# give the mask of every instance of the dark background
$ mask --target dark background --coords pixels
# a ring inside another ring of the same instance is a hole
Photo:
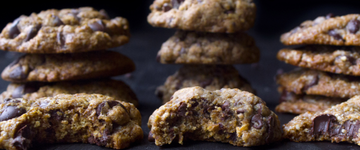
[[[182,65],[165,65],[157,63],[155,59],[157,52],[163,43],[176,31],[172,29],[153,28],[147,22],[147,17],[152,0],[144,0],[90,1],[70,1],[66,0],[60,1],[16,1],[12,0],[2,4],[0,11],[1,16],[0,23],[0,27],[4,27],[9,22],[11,22],[22,14],[29,15],[33,12],[54,8],[58,9],[65,8],[74,8],[84,6],[90,6],[96,9],[105,9],[111,17],[120,16],[129,19],[132,36],[129,44],[113,49],[130,57],[136,63],[137,69],[130,77],[115,77],[115,79],[120,79],[129,84],[138,96],[140,103],[139,109],[142,115],[143,121],[142,127],[144,131],[144,137],[147,137],[149,130],[146,125],[148,119],[152,112],[161,105],[160,101],[154,94],[156,87],[164,83],[166,77],[173,74]],[[279,95],[276,90],[277,86],[274,80],[276,73],[282,70],[289,71],[295,67],[276,60],[276,54],[278,50],[285,47],[279,41],[280,35],[285,32],[289,31],[305,20],[312,20],[319,16],[324,16],[330,12],[336,15],[343,15],[353,13],[359,13],[360,9],[360,1],[354,0],[254,0],[257,6],[257,16],[255,26],[246,33],[254,37],[261,52],[261,60],[258,64],[235,65],[241,75],[248,79],[257,91],[257,95],[267,102],[268,106],[273,110],[278,102]],[[360,147],[353,144],[333,144],[329,142],[319,142],[297,143],[286,141],[275,143],[268,146],[263,146],[251,148],[243,148],[235,147],[229,144],[205,142],[186,142],[183,146],[175,144],[163,147],[158,147],[149,142],[145,139],[129,148],[138,150],[147,149],[360,149]],[[46,145],[36,146],[32,149],[60,150],[71,149],[93,150],[105,148],[87,144],[56,144],[54,145]],[[9,63],[22,54],[18,53],[0,51],[0,69],[5,68]],[[282,124],[287,123],[295,115],[285,114],[278,114]],[[4,91],[9,83],[0,79],[0,91]]]

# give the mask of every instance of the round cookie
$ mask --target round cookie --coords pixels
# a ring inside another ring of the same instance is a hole
[[[16,60],[8,66],[5,69],[2,73],[2,79],[13,82],[29,82],[33,81],[46,82],[53,82],[71,80],[87,79],[96,78],[116,76],[119,75],[134,71],[135,69],[135,65],[133,61],[129,58],[117,52],[113,51],[96,51],[92,52],[83,53],[63,54],[27,54],[23,56]]]
[[[283,49],[278,52],[277,57],[280,61],[283,61],[289,64],[301,67],[314,69],[329,72],[348,75],[360,76],[360,47],[350,46],[351,47],[328,46],[312,45],[310,46],[306,46],[293,49],[294,48],[287,48]]]
[[[179,64],[238,64],[255,63],[259,61],[260,57],[260,52],[258,48],[255,43],[255,40],[250,36],[242,32],[233,34],[211,33],[185,31],[181,31],[181,30],[176,32],[174,36],[169,39],[162,45],[161,49],[158,53],[157,58],[158,61],[164,64],[168,64],[172,63]]]
[[[150,7],[151,12],[148,17],[148,21],[151,25],[156,27],[171,28],[175,28],[185,30],[208,32],[229,33],[233,33],[241,31],[247,30],[253,26],[255,21],[256,13],[256,7],[252,0],[232,0],[228,1],[218,0],[155,0]]]
[[[101,79],[99,80],[85,80],[62,82],[49,83],[41,82],[33,82],[20,84],[13,83],[9,84],[6,91],[3,92],[0,96],[0,103],[3,103],[6,99],[11,98],[22,98],[30,103],[40,98],[45,97],[52,97],[59,94],[74,94],[78,93],[95,94],[100,94],[112,97],[116,100],[118,100],[131,103],[138,107],[138,100],[135,94],[128,85],[121,81],[109,79]]]
[[[107,49],[120,46],[128,42],[130,35],[128,21],[124,18],[118,17],[111,19],[109,17],[104,10],[98,11],[90,7],[82,7],[77,9],[61,9],[63,10],[50,9],[37,14],[33,13],[29,16],[22,15],[11,23],[8,23],[7,25],[2,31],[0,35],[0,49],[8,51],[12,51],[28,53],[67,53],[82,52]]]
[[[197,86],[203,87],[208,90],[218,90],[222,88],[237,88],[241,90],[250,92],[255,93],[250,84],[247,80],[240,76],[237,70],[233,66],[229,65],[185,65],[177,71],[174,75],[168,77],[164,85],[158,87],[155,92],[158,97],[165,103],[169,101],[174,93],[178,90],[182,88]]]
[[[360,34],[359,30],[360,26],[360,14],[349,14],[347,15],[334,17],[333,13],[326,16],[321,16],[312,21],[313,20],[308,20],[304,22],[299,26],[281,36],[281,42],[286,45],[292,45],[311,44],[332,45],[345,46],[343,45],[350,46],[360,46]]]

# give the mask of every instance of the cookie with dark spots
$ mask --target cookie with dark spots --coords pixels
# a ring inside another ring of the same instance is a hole
[[[16,19],[12,23],[8,23],[7,25],[2,31],[0,35],[0,49],[10,51],[29,53],[71,53],[93,51],[106,49],[120,46],[124,44],[128,43],[130,37],[129,24],[125,18],[117,17],[110,19],[105,10],[98,11],[90,7],[83,7],[75,9],[64,9],[60,10],[52,9],[42,11],[38,14],[34,13],[28,16],[23,15]]]
[[[162,45],[161,49],[157,54],[159,58],[158,62],[165,64],[169,64],[173,63],[178,64],[242,64],[255,63],[259,61],[260,57],[260,52],[253,38],[245,33],[240,32],[240,33],[231,34],[213,33],[194,32],[188,31],[177,31],[174,36],[173,36],[164,43]]]
[[[335,46],[315,45],[306,46],[297,48],[285,48],[280,50],[277,55],[277,59],[278,59],[292,65],[307,68],[329,72],[340,74],[351,75],[356,76],[360,76],[360,47],[352,46]]]
[[[347,14],[349,15],[339,16],[330,15],[317,17],[315,20],[308,20],[304,22],[299,26],[288,32],[283,34],[280,39],[283,44],[288,45],[302,45],[313,44],[326,45],[349,46],[360,46],[360,42],[359,38],[360,32],[359,33],[360,25],[360,14]]]
[[[73,95],[67,94],[60,94],[53,97],[40,98],[31,103],[21,98],[12,100],[0,104],[0,123],[2,134],[1,133],[0,149],[17,150],[25,150],[31,147],[35,147],[40,144],[53,143],[87,143],[115,149],[121,149],[129,147],[132,143],[143,140],[143,132],[141,128],[141,117],[140,113],[133,104],[116,100],[110,97],[98,94],[77,94]]]
[[[12,83],[8,85],[7,90],[3,92],[0,96],[0,103],[4,103],[7,99],[16,98],[22,98],[30,103],[40,98],[45,97],[52,97],[59,94],[74,94],[78,93],[95,94],[100,94],[112,97],[117,100],[128,102],[138,106],[138,101],[137,97],[130,87],[125,83],[121,81],[117,80],[107,79],[99,79],[95,80],[88,80],[70,81],[50,83],[40,82],[18,83]]]
[[[168,1],[160,0],[154,0],[153,4],[150,7],[151,13],[149,14],[147,19],[150,24],[155,27],[172,28],[195,31],[206,32],[231,33],[234,33],[247,30],[253,26],[255,21],[256,13],[256,8],[255,3],[251,0],[236,0],[232,1],[212,0],[166,0]]]
[[[340,104],[334,106],[330,108],[323,111],[315,112],[307,112],[296,117],[288,123],[283,126],[284,133],[284,137],[293,141],[298,142],[321,141],[330,141],[334,143],[347,142],[356,144],[360,145],[359,135],[360,136],[359,130],[360,128],[360,113],[359,109],[360,105],[360,96],[354,96],[354,97]]]
[[[197,86],[197,87],[184,88],[176,92],[172,97],[172,99],[153,112],[149,119],[148,124],[150,131],[148,140],[155,141],[156,145],[160,146],[173,143],[173,142],[181,144],[186,140],[207,141],[229,143],[235,146],[242,146],[247,147],[268,144],[281,140],[282,136],[281,126],[277,115],[268,108],[263,100],[251,93],[237,89],[224,88],[220,90],[210,91]],[[244,111],[239,111],[241,109]]]
[[[255,93],[255,90],[253,90],[249,82],[240,76],[237,70],[233,66],[229,65],[185,65],[177,71],[174,75],[168,77],[164,84],[165,85],[160,86],[156,89],[155,94],[165,103],[171,99],[170,97],[179,89],[187,87],[200,86],[208,90],[218,90],[222,88],[236,88],[253,93]]]
[[[360,77],[349,76],[337,74],[329,73],[315,70],[305,69],[301,69],[299,68],[290,72],[277,75],[276,79],[278,84],[282,87],[287,91],[292,92],[299,95],[305,94],[310,95],[317,95],[338,98],[350,98],[356,95],[360,95]]]
[[[129,58],[117,52],[113,51],[96,51],[92,52],[83,53],[63,54],[27,54],[23,56],[16,60],[7,67],[5,69],[2,73],[2,79],[13,82],[30,82],[34,81],[45,82],[52,82],[72,80],[89,79],[107,77],[116,76],[131,72],[135,70],[135,65],[133,61]]]

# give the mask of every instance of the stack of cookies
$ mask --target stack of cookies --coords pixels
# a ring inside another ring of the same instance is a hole
[[[2,74],[4,80],[13,82],[8,86],[7,90],[1,94],[0,99],[1,103],[11,98],[23,98],[29,101],[34,101],[42,97],[50,97],[59,94],[65,94],[86,93],[91,94],[96,93],[110,96],[116,99],[126,101],[138,106],[138,101],[134,93],[126,84],[121,81],[109,79],[109,77],[120,75],[131,72],[135,70],[135,65],[133,61],[127,57],[117,52],[111,51],[107,51],[106,49],[120,46],[127,43],[130,35],[128,21],[124,18],[118,17],[111,19],[104,10],[97,11],[90,7],[84,7],[76,9],[66,9],[58,10],[52,9],[40,12],[39,14],[33,13],[29,16],[21,16],[5,27],[0,35],[0,49],[8,51],[27,53],[22,56],[6,67]]]
[[[180,29],[170,39],[163,44],[157,56],[157,61],[164,64],[184,64],[184,66],[173,75],[168,77],[164,85],[157,88],[156,93],[165,103],[170,100],[171,95],[176,91],[182,88],[196,86],[200,86],[208,90],[215,90],[223,88],[238,88],[245,91],[254,92],[249,83],[243,78],[239,74],[232,64],[238,64],[255,63],[259,61],[260,53],[258,48],[256,47],[254,39],[242,31],[247,30],[253,26],[255,18],[256,7],[252,0],[237,0],[232,2],[215,0],[200,0],[196,1],[188,0],[155,0],[150,7],[152,11],[148,17],[148,21],[152,26],[159,27]]]
[[[278,59],[292,65],[302,67],[288,73],[281,74],[277,76],[277,83],[280,85],[279,90],[281,92],[280,105],[276,106],[276,111],[281,112],[300,114],[308,111],[315,112],[324,110],[342,102],[360,93],[360,67],[360,15],[356,14],[351,14],[343,16],[334,16],[332,13],[327,15],[319,17],[312,21],[305,21],[300,26],[281,36],[281,42],[286,45],[305,45],[298,48],[286,48],[279,51],[277,55]]]

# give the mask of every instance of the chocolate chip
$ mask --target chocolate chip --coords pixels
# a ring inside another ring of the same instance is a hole
[[[57,43],[61,44],[60,45],[60,47],[64,47],[65,43],[65,38],[63,34],[61,33],[63,32],[58,32],[57,35]]]
[[[11,145],[13,145],[17,149],[22,150],[26,150],[30,145],[30,141],[31,143],[30,139],[31,131],[29,126],[27,125],[25,125],[21,127],[15,134],[14,138],[11,143]]]
[[[104,23],[100,20],[90,23],[88,23],[88,26],[94,31],[100,31],[104,32],[105,31],[105,27]]]
[[[155,142],[155,138],[152,136],[154,136],[152,132],[150,130],[148,137],[148,141],[151,142]]]
[[[23,79],[26,79],[28,75],[27,73],[24,73],[21,66],[18,66],[12,70],[9,74],[9,78],[12,79],[21,79],[19,80]]]
[[[360,127],[360,122],[359,120],[353,121],[349,121],[349,120],[345,122],[344,125],[345,130],[347,131],[346,134],[347,137],[356,138],[357,138],[357,134]]]
[[[257,129],[261,129],[263,125],[262,116],[261,114],[257,114],[253,116],[251,120],[252,127],[256,128]]]
[[[58,110],[52,110],[49,112],[51,116],[51,118],[55,120],[56,122],[60,122],[62,120],[63,116],[61,115],[59,115],[59,113],[62,114],[61,110],[57,109]]]
[[[311,131],[310,133],[316,136],[317,135],[329,135],[330,133],[331,126],[331,122],[336,122],[336,120],[337,120],[335,116],[328,114],[323,114],[325,115],[316,116],[318,117],[314,118],[311,129]]]
[[[24,84],[22,85],[21,85],[14,89],[14,91],[12,93],[12,98],[22,98],[24,94],[23,91],[24,93],[25,84]]]
[[[237,136],[236,132],[232,133],[230,135],[230,140],[233,141],[237,141]]]
[[[101,15],[105,17],[105,19],[109,19],[110,18],[107,12],[103,9],[102,8],[99,12]]]
[[[165,3],[162,8],[163,11],[166,12],[171,10],[173,8],[167,3]]]
[[[360,21],[356,19],[350,21],[349,22],[346,27],[349,31],[350,33],[354,34],[358,31],[360,27],[359,28],[360,24]]]
[[[10,119],[15,118],[22,115],[22,114],[26,113],[26,110],[23,108],[19,108],[15,106],[5,106],[7,107],[3,108],[3,110],[0,116],[0,121],[5,121]]]
[[[270,143],[274,135],[274,132],[273,132],[275,125],[275,121],[273,117],[271,116],[270,115],[267,119],[267,123],[268,127],[267,128],[268,136],[266,138],[266,143]]]
[[[302,28],[298,27],[295,27],[297,28],[292,29],[290,33],[290,35],[294,34],[295,33]]]
[[[335,58],[335,62],[342,62],[345,60],[343,60],[345,56],[346,60],[344,61],[350,62],[351,65],[357,65],[357,59],[351,56],[343,55],[339,55],[341,56],[338,56]]]
[[[333,13],[328,13],[330,14],[327,14],[325,18],[327,19],[335,17]]]
[[[185,0],[174,0],[170,1],[172,2],[172,7],[178,9],[180,6]]]
[[[182,117],[185,117],[186,116],[186,112],[187,104],[185,103],[181,103],[179,107],[177,112],[179,112],[177,114]]]
[[[208,78],[210,79],[207,79],[203,81],[200,82],[200,86],[204,88],[208,86],[213,82],[213,78]]]
[[[19,17],[18,19],[14,20],[11,26],[10,27],[9,31],[8,35],[9,33],[9,38],[12,39],[16,37],[20,34],[20,31],[18,27],[17,28],[18,23],[19,25],[20,19]]]
[[[32,26],[27,35],[25,39],[23,40],[26,42],[30,40],[36,36],[41,27],[41,25],[34,25],[36,26]]]
[[[319,81],[319,76],[317,75],[313,75],[310,82],[305,85],[304,86],[302,90],[306,92],[307,90],[313,86],[317,85]]]
[[[296,98],[296,94],[295,93],[284,90],[283,90],[279,101],[280,103],[285,102],[294,101]]]
[[[331,36],[335,38],[333,39],[339,40],[343,40],[342,36],[339,34],[334,30],[331,30],[327,33]]]
[[[57,26],[64,25],[64,24],[61,19],[57,16],[54,16],[53,25]]]
[[[103,107],[106,105],[104,104],[108,104],[109,108],[111,108],[118,105],[122,107],[127,113],[127,110],[120,102],[116,101],[105,101],[101,103],[100,103],[97,108],[96,111],[97,116],[101,115],[102,113],[106,113],[108,112],[103,112]]]
[[[236,110],[236,112],[237,114],[244,113],[246,110],[242,108],[240,108]]]

